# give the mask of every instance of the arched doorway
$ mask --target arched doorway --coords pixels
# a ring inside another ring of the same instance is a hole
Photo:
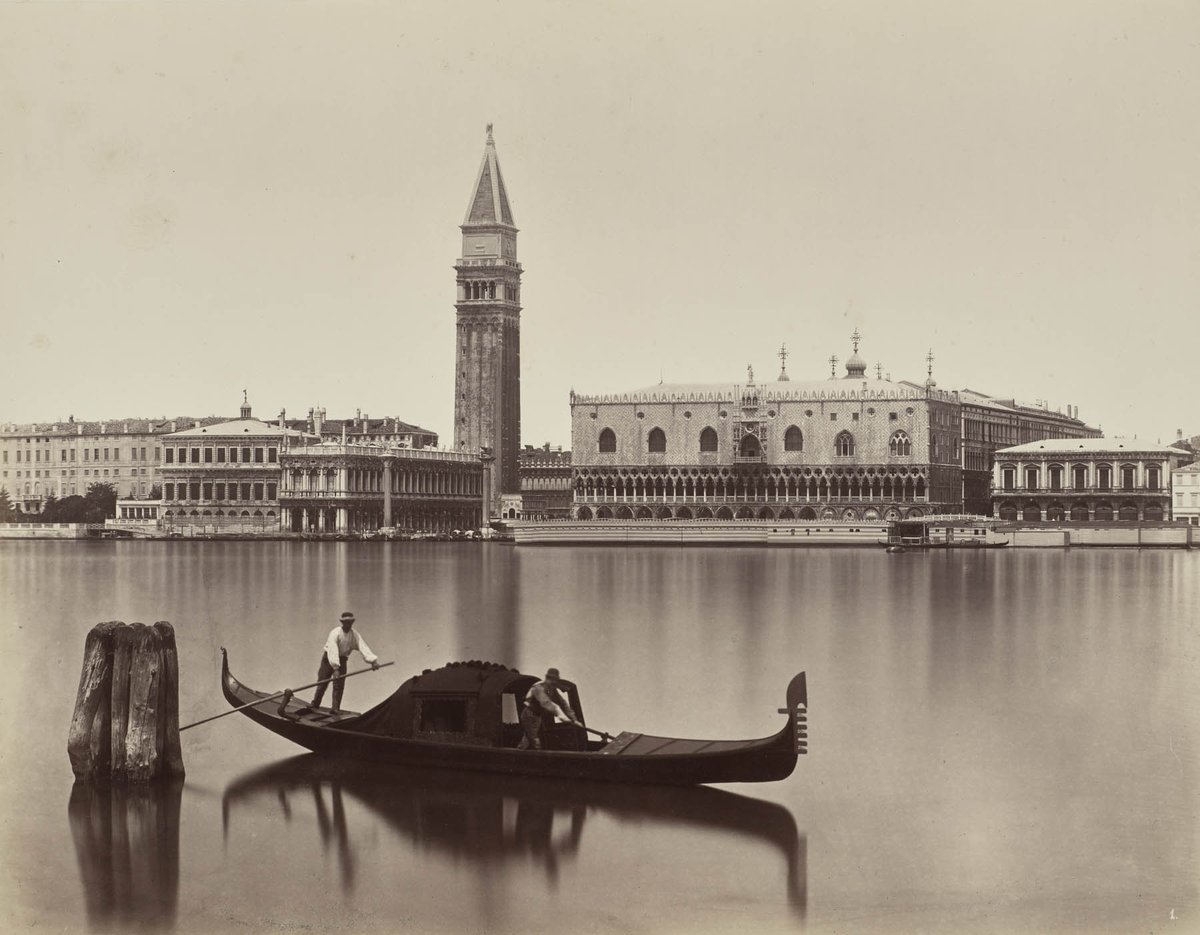
[[[1062,521],[1065,517],[1065,512],[1062,504],[1057,502],[1052,502],[1047,506],[1046,513],[1046,519],[1049,521]]]
[[[1150,521],[1157,522],[1163,520],[1163,511],[1161,505],[1156,503],[1144,505],[1143,511],[1143,517],[1145,521]]]
[[[591,509],[586,506],[578,508],[577,514],[577,518],[581,520],[591,520],[593,516]]]
[[[1021,517],[1023,521],[1030,522],[1040,522],[1042,518],[1041,508],[1035,503],[1031,502],[1026,504],[1022,510]]]
[[[998,513],[1000,519],[1007,521],[1016,521],[1018,518],[1018,511],[1015,505],[1011,502],[1005,502],[1000,505]]]
[[[1101,501],[1096,504],[1093,512],[1095,521],[1112,521],[1114,517],[1111,503],[1106,501]]]
[[[1087,522],[1089,518],[1086,505],[1081,503],[1077,503],[1072,506],[1070,513],[1070,519],[1074,522]]]
[[[1123,522],[1137,522],[1139,518],[1139,512],[1136,503],[1126,502],[1121,505],[1119,509],[1119,520]]]

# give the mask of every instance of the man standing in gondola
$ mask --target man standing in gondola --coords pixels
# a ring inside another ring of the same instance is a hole
[[[341,614],[339,625],[330,632],[323,651],[318,672],[318,680],[322,683],[317,687],[312,704],[314,708],[320,705],[330,678],[337,677],[332,683],[332,712],[339,713],[344,688],[348,657],[356,649],[361,653],[364,659],[374,669],[378,669],[378,659],[359,633],[352,628],[356,618],[353,613],[346,611]]]
[[[579,722],[575,714],[561,694],[558,687],[560,676],[557,668],[549,668],[543,680],[536,683],[529,689],[520,719],[524,735],[518,745],[518,749],[542,749],[540,735],[544,723],[553,724],[555,716],[582,728],[583,724]]]

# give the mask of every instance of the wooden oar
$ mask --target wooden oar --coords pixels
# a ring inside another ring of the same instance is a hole
[[[216,715],[191,723],[179,728],[182,731],[245,709],[265,703],[296,692],[311,688],[337,680],[351,677],[380,669],[394,664],[393,660],[374,667],[359,670],[342,675],[337,675],[292,689],[286,689],[258,700],[235,707]]]
[[[614,737],[605,732],[599,731],[589,727],[584,726],[583,729],[589,733],[593,734],[607,741],[611,742],[614,738]]]

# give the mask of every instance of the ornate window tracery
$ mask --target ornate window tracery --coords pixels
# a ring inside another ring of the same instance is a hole
[[[896,456],[911,456],[911,440],[905,431],[896,431],[891,437],[889,444],[889,450],[891,455]]]

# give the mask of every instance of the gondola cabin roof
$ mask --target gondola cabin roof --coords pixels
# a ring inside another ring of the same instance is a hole
[[[355,718],[337,723],[338,728],[393,737],[475,745],[504,746],[506,735],[517,730],[518,714],[526,693],[538,679],[501,664],[477,660],[448,663],[437,669],[425,671],[408,679],[389,698]],[[560,679],[559,687],[579,713],[578,694],[574,684]]]

